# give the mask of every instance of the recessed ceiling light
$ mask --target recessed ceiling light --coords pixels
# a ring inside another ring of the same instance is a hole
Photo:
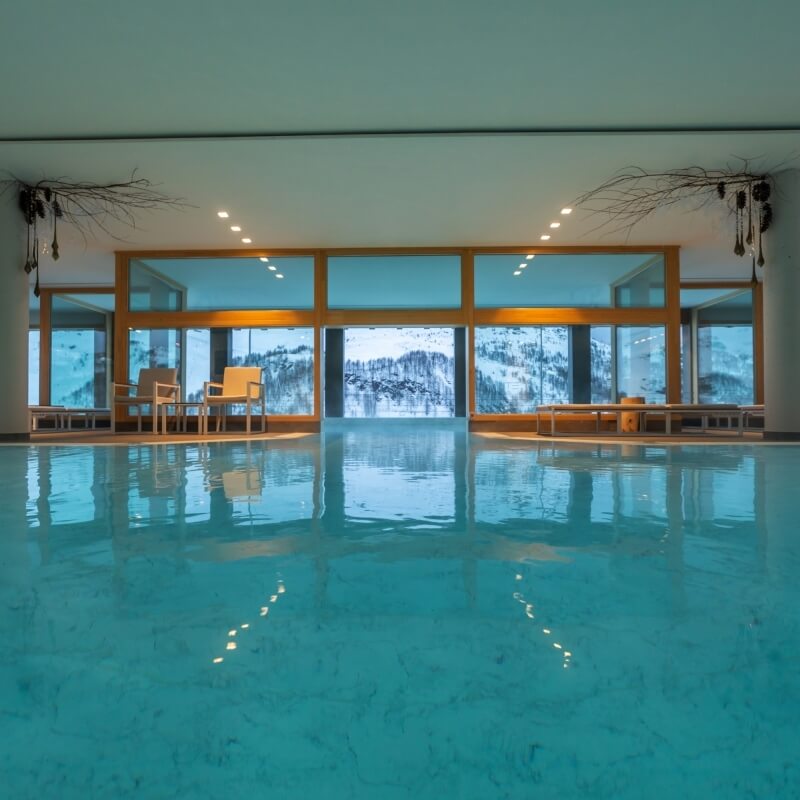
[[[559,222],[551,222],[549,226],[551,229],[559,228],[561,223]]]
[[[566,208],[562,208],[560,213],[563,215],[567,215],[571,214],[573,209],[569,207],[564,207]]]
[[[268,257],[259,257],[259,259],[260,261],[265,263],[268,262]]]
[[[226,211],[217,211],[217,216],[224,219],[229,217],[229,213]]]
[[[277,273],[276,272],[275,277],[281,279],[284,277],[283,274],[279,273]]]
[[[545,241],[549,240],[552,237],[548,234],[545,234],[540,236],[540,240]]]
[[[518,276],[522,274],[521,270],[517,270],[512,273],[516,276]]]
[[[252,239],[247,237],[243,238],[241,240],[242,243],[248,244],[252,243]]]
[[[239,232],[242,230],[240,226],[236,225],[234,225],[230,227],[230,230],[234,232]]]
[[[273,265],[269,265],[268,268],[269,270],[275,272],[277,268]]]
[[[530,254],[526,256],[527,261],[528,260],[531,260],[535,258],[535,254]]]

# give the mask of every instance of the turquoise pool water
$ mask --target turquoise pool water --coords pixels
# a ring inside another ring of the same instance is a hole
[[[520,798],[795,798],[800,796],[800,533],[799,447],[538,445],[476,438],[450,426],[403,426],[338,428],[323,436],[283,441],[154,447],[0,447],[0,717],[0,795],[17,799],[128,798]]]

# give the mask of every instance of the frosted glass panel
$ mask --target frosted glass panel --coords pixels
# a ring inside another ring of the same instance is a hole
[[[330,308],[342,309],[443,308],[460,308],[461,301],[460,257],[455,255],[420,255],[416,256],[337,256],[328,258],[328,304]]]
[[[152,268],[143,262],[131,260],[129,271],[129,307],[131,311],[178,311],[183,310],[183,298],[184,290],[180,287],[169,281],[159,271]]]
[[[130,277],[130,301],[132,310],[222,310],[245,309],[313,309],[314,291],[314,260],[312,256],[264,257],[215,258],[150,259],[131,262]]]
[[[454,377],[455,373],[454,350],[454,330],[450,328],[394,328],[360,329],[346,329],[344,340],[344,417],[454,417],[455,410]]]
[[[663,255],[651,253],[589,254],[537,254],[529,257],[524,254],[490,254],[475,256],[475,305],[482,308],[506,307],[663,307],[665,303]]]

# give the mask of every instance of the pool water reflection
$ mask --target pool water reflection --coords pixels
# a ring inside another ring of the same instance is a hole
[[[0,457],[3,502],[0,508],[0,712],[3,722],[0,767],[9,797],[108,798],[142,797],[507,798],[792,798],[800,795],[800,672],[795,668],[800,651],[800,553],[795,497],[800,469],[800,447],[530,444],[471,437],[451,425],[341,426],[323,436],[283,441],[128,447],[2,447]]]

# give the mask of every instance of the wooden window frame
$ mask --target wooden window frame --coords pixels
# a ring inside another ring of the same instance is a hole
[[[698,281],[682,281],[679,288],[683,290],[698,289],[752,290],[753,316],[753,347],[755,404],[764,404],[764,338],[763,315],[763,284],[759,282],[754,283],[749,280],[740,281],[734,280],[702,280]],[[696,362],[693,368],[693,374],[696,369]]]
[[[285,423],[320,423],[322,419],[322,331],[328,327],[377,326],[421,326],[464,327],[467,332],[467,419],[479,422],[533,420],[534,414],[515,414],[501,415],[476,413],[474,350],[476,326],[488,325],[511,326],[552,324],[665,325],[667,402],[680,402],[681,390],[680,359],[680,270],[679,247],[674,245],[628,246],[505,246],[470,247],[404,247],[308,249],[264,248],[201,250],[141,250],[117,251],[115,255],[115,294],[114,381],[128,382],[128,332],[132,329],[215,327],[311,327],[314,332],[314,407],[312,415],[271,415],[273,421]],[[504,254],[535,255],[584,254],[624,254],[628,253],[663,254],[665,269],[665,304],[663,308],[474,308],[474,260],[476,255]],[[129,308],[129,272],[131,259],[184,258],[257,258],[263,256],[277,257],[304,256],[314,259],[314,289],[313,308],[306,310],[224,310],[218,311],[132,312]],[[329,309],[327,305],[327,261],[329,257],[344,255],[459,255],[461,262],[461,307],[457,309]]]

